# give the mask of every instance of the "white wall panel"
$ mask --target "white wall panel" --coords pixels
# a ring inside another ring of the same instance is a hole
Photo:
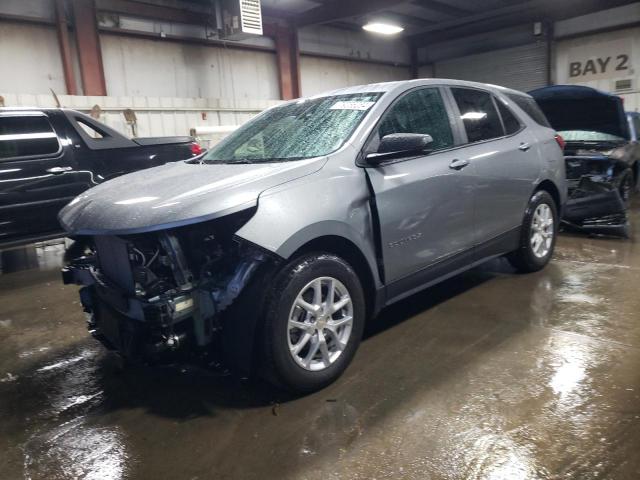
[[[356,85],[410,79],[409,68],[343,60],[338,60],[307,56],[301,56],[301,79],[303,96],[308,96],[343,87]]]
[[[563,40],[557,42],[555,65],[555,79],[558,84],[574,84],[583,85],[618,94],[625,99],[625,109],[638,111],[640,107],[640,27],[627,29]],[[629,91],[616,91],[616,81],[631,79],[632,87]],[[580,74],[571,76],[571,65],[574,61],[580,63]],[[620,55],[630,55],[624,69],[617,69],[621,63]],[[590,59],[592,62],[590,68],[585,68]]]
[[[268,52],[260,52],[135,38],[102,34],[101,39],[102,51],[108,94],[118,96],[201,97],[239,99],[279,99],[278,74],[275,54]]]
[[[55,29],[51,27],[4,22],[0,22],[0,63],[2,67],[0,75],[0,91],[11,93],[26,93],[30,94],[47,93],[51,88],[57,93],[66,93],[66,89],[59,48]]]

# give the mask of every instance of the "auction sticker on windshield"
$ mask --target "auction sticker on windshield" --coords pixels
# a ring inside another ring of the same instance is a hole
[[[356,110],[365,111],[369,109],[375,102],[367,101],[338,101],[329,109],[334,110]]]

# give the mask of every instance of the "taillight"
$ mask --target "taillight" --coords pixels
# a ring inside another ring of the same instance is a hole
[[[198,155],[202,154],[204,150],[203,149],[197,142],[192,142],[190,145],[190,149],[192,154],[197,156]]]
[[[554,137],[559,146],[562,151],[564,151],[566,143],[564,139],[561,135],[557,134]]]

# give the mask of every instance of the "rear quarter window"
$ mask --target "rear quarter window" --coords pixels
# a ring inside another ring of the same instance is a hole
[[[533,98],[527,96],[514,94],[507,94],[507,97],[517,105],[533,120],[538,124],[545,127],[552,128],[543,112]]]
[[[511,135],[519,131],[522,127],[519,120],[517,118],[506,105],[504,105],[500,99],[496,99],[496,104],[500,113],[503,123],[506,135]]]
[[[0,116],[0,160],[25,157],[49,156],[58,153],[60,149],[60,145],[56,134],[46,116],[42,115],[8,115],[6,116]]]

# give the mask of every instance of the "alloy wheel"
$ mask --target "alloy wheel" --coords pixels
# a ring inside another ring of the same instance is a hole
[[[328,368],[338,359],[346,347],[350,338],[353,326],[353,304],[348,291],[343,283],[332,277],[319,277],[308,283],[298,294],[290,311],[287,332],[289,350],[292,357],[299,366],[307,370],[318,371]]]
[[[541,203],[536,208],[532,218],[530,238],[530,244],[534,255],[538,258],[543,258],[547,256],[551,250],[555,227],[555,222],[551,208],[546,203]]]

